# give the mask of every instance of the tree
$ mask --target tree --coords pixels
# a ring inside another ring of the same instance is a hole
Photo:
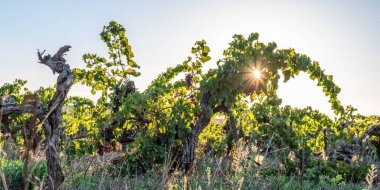
[[[122,115],[118,115],[122,108],[122,101],[130,94],[136,91],[135,85],[130,76],[138,77],[141,74],[135,70],[141,67],[133,60],[134,55],[130,44],[129,44],[128,39],[125,35],[126,29],[120,24],[112,20],[108,25],[103,27],[103,30],[100,35],[103,42],[105,42],[108,48],[109,60],[96,54],[90,54],[90,53],[83,55],[83,60],[87,65],[87,69],[72,69],[76,75],[75,82],[80,82],[88,86],[92,87],[91,93],[101,92],[101,97],[98,99],[96,109],[99,114],[97,116],[97,125],[100,130],[100,136],[103,142],[98,142],[100,150],[104,149],[104,146],[109,146],[115,138],[115,129],[123,126],[127,118]],[[106,112],[110,110],[110,114]]]
[[[317,62],[311,60],[308,56],[296,53],[294,49],[278,49],[274,42],[266,44],[258,41],[258,33],[253,33],[246,38],[241,35],[235,35],[228,49],[224,51],[224,58],[217,62],[217,67],[206,72],[202,71],[203,64],[212,59],[209,55],[210,49],[204,40],[196,42],[191,50],[192,54],[188,59],[158,76],[144,92],[138,92],[129,76],[140,76],[134,69],[140,67],[132,60],[133,54],[125,34],[125,29],[118,23],[111,21],[109,25],[105,26],[101,35],[103,41],[107,44],[111,61],[94,54],[87,54],[83,56],[88,69],[75,69],[77,81],[92,87],[92,92],[100,91],[102,95],[97,104],[99,111],[98,122],[104,129],[100,134],[106,142],[121,138],[128,142],[138,141],[132,144],[137,156],[132,159],[138,162],[144,168],[159,160],[150,150],[167,149],[174,146],[174,150],[181,153],[172,153],[181,158],[178,165],[187,171],[191,168],[194,160],[199,137],[205,127],[209,125],[212,117],[217,113],[224,113],[228,119],[226,126],[228,133],[232,134],[234,141],[229,142],[229,148],[239,138],[233,110],[238,107],[238,100],[248,96],[253,100],[258,96],[268,104],[277,107],[281,104],[281,100],[277,96],[278,82],[282,72],[285,82],[302,72],[307,72],[312,80],[318,79],[318,85],[323,87],[323,92],[329,97],[332,108],[336,114],[342,113],[344,109],[337,98],[340,89],[332,80],[332,76],[326,75]],[[174,79],[181,74],[185,75],[185,79]]]
[[[64,180],[64,177],[60,163],[59,154],[60,151],[59,142],[63,126],[62,125],[62,108],[65,100],[74,80],[74,75],[63,57],[66,52],[68,52],[71,46],[64,46],[58,50],[58,52],[53,56],[49,55],[43,56],[44,52],[38,52],[38,58],[40,63],[48,66],[53,72],[53,74],[58,73],[56,88],[54,95],[50,101],[47,108],[36,98],[32,99],[32,101],[25,101],[21,104],[17,104],[11,96],[3,96],[0,105],[3,117],[14,114],[21,114],[30,113],[35,115],[36,119],[38,119],[37,124],[43,126],[45,137],[45,154],[47,163],[48,177],[44,189],[59,189]]]

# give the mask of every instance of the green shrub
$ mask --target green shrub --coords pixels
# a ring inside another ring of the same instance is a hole
[[[22,170],[24,162],[21,160],[13,160],[1,159],[1,165],[6,179],[7,185],[9,189],[22,189],[23,179],[22,174]],[[31,162],[29,165],[29,171],[30,173],[32,169],[33,170],[33,174],[31,179],[34,183],[34,179],[41,181],[44,180],[45,177],[47,173],[46,162],[44,161],[39,161],[37,162]],[[33,183],[30,183],[30,189],[34,188],[33,187]],[[0,187],[3,187],[2,181],[0,179]]]
[[[304,179],[315,183],[315,184],[319,183],[321,176],[324,176],[330,179],[328,182],[333,184],[335,180],[331,181],[333,179],[338,179],[337,176],[343,177],[341,181],[353,183],[357,183],[365,181],[365,176],[366,176],[371,165],[365,165],[357,163],[353,163],[349,164],[344,162],[338,161],[334,161],[330,162],[319,158],[309,159],[306,163],[304,170]],[[300,161],[298,160],[293,161],[287,160],[287,163],[285,165],[285,170],[283,173],[289,176],[299,173],[300,169]],[[262,168],[262,175],[267,176],[274,176],[278,174],[278,168]]]

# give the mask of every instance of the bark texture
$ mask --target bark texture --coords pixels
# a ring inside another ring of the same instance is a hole
[[[209,103],[210,95],[209,93],[205,93],[200,104],[202,109],[202,113],[199,117],[193,129],[190,134],[184,136],[182,141],[183,141],[182,165],[181,167],[186,171],[184,172],[189,172],[192,166],[195,159],[195,150],[198,143],[199,137],[200,134],[210,121],[213,114],[213,108]]]
[[[202,113],[199,116],[197,121],[193,127],[190,134],[186,135],[182,140],[183,144],[182,161],[181,167],[188,173],[193,165],[195,158],[195,151],[198,144],[199,136],[204,129],[209,124],[214,113],[221,112],[227,114],[229,118],[228,122],[231,127],[231,129],[236,143],[238,138],[237,133],[236,126],[233,114],[231,112],[228,107],[224,105],[224,101],[219,105],[211,104],[210,101],[211,93],[208,92],[203,95],[200,105],[202,109]]]
[[[364,133],[360,139],[360,143],[362,144],[365,140],[373,136],[378,137],[380,137],[380,124],[373,126]],[[377,156],[379,160],[380,158],[380,140],[370,140],[370,143],[374,145],[376,148]]]
[[[48,172],[48,176],[43,189],[52,190],[59,189],[64,180],[64,177],[60,163],[59,156],[59,142],[62,125],[62,108],[65,100],[74,80],[74,76],[69,66],[63,57],[65,53],[69,51],[70,46],[65,46],[60,48],[54,56],[49,55],[43,56],[44,52],[38,51],[38,55],[39,63],[46,65],[53,71],[53,74],[58,73],[57,84],[56,90],[53,98],[49,101],[49,105],[47,110],[44,109],[41,103],[37,101],[25,102],[20,105],[16,104],[12,97],[2,96],[0,98],[0,109],[4,117],[11,114],[16,114],[33,113],[43,126],[46,139],[45,140],[45,152]]]
[[[70,68],[63,56],[69,50],[70,46],[65,46],[60,48],[56,54],[52,58],[49,54],[43,57],[43,53],[38,52],[38,56],[41,63],[46,65],[52,69],[53,73],[59,73],[57,80],[57,85],[55,93],[52,99],[49,103],[47,114],[45,117],[46,120],[43,122],[43,126],[46,139],[46,150],[45,154],[46,156],[49,179],[46,181],[45,189],[59,189],[64,180],[64,177],[60,163],[59,154],[59,142],[60,136],[62,129],[62,109],[64,102],[71,87],[73,83],[74,76]]]

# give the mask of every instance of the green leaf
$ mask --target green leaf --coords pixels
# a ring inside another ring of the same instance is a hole
[[[292,58],[295,54],[295,51],[292,47],[292,50],[291,48],[289,54]]]
[[[132,61],[128,61],[128,65],[134,68],[140,68],[140,66],[135,62],[131,60]]]
[[[191,53],[195,54],[195,53],[199,52],[200,49],[199,48],[195,48],[193,47],[191,51]]]
[[[251,93],[250,97],[251,101],[254,101],[255,97],[256,99],[257,94],[255,93]]]
[[[201,62],[204,63],[212,59],[211,58],[210,56],[202,56],[200,59]]]
[[[291,120],[289,117],[287,118],[286,118],[285,122],[287,126],[290,126]]]
[[[130,68],[126,69],[128,70],[124,70],[124,74],[132,74],[136,72],[134,69]]]
[[[115,77],[112,77],[109,82],[110,84],[110,86],[116,86],[116,81]]]
[[[210,48],[208,46],[204,46],[203,51],[205,53],[206,53],[210,52]]]
[[[133,69],[131,68],[129,68],[123,72],[125,73],[123,74],[127,74],[137,77],[141,75],[141,73],[137,72]]]

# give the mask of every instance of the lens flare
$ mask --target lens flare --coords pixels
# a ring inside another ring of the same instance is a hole
[[[256,70],[258,69],[254,70],[252,74],[253,74],[253,75],[256,79],[260,79],[261,78],[261,74],[260,70]]]

